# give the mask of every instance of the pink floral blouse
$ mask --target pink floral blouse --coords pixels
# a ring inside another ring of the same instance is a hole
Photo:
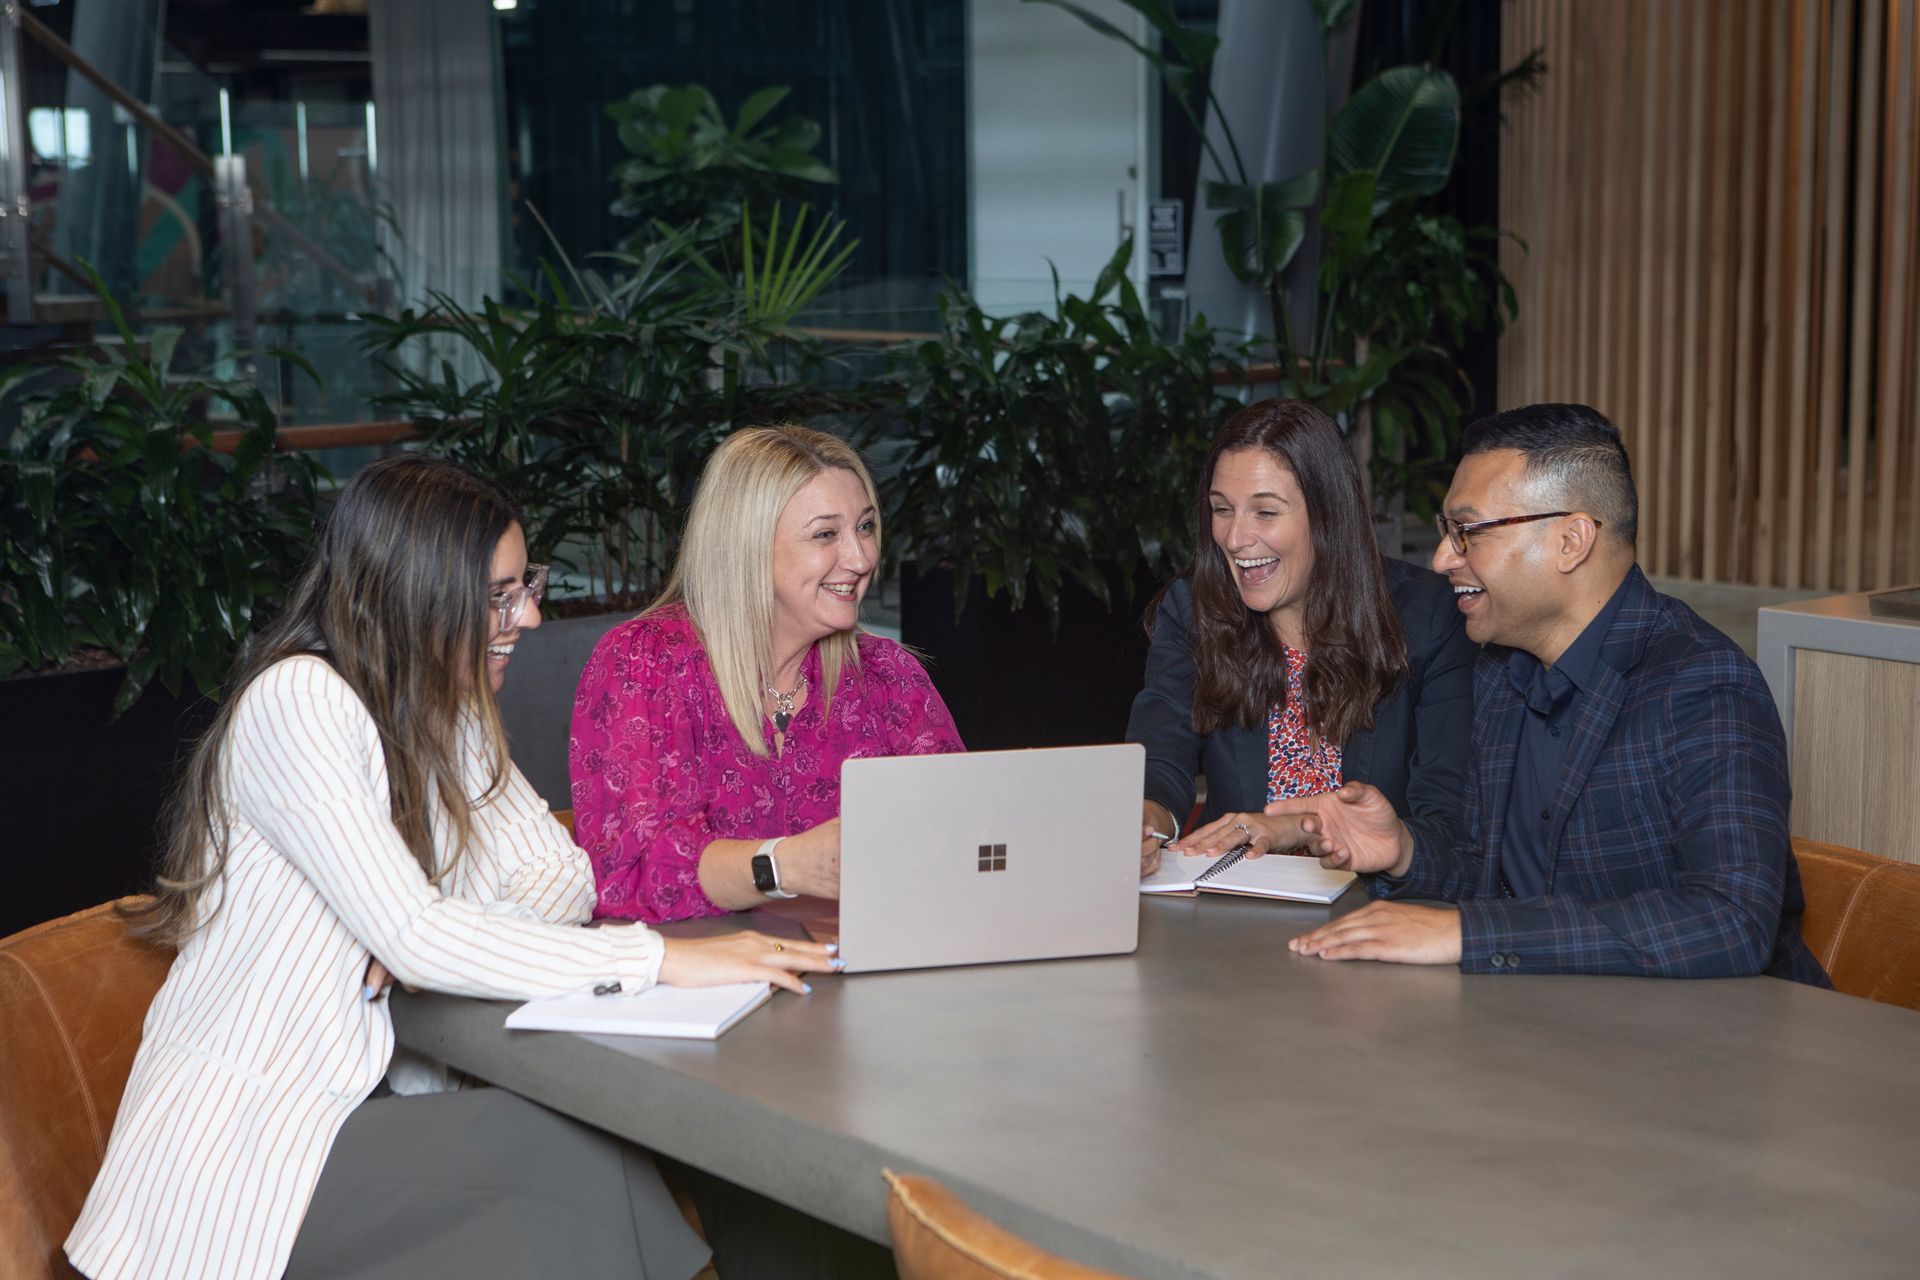
[[[1343,748],[1320,739],[1312,730],[1305,717],[1304,677],[1309,654],[1283,645],[1287,674],[1287,696],[1284,705],[1277,704],[1269,710],[1267,802],[1336,790],[1342,785]]]
[[[752,756],[730,719],[697,632],[681,608],[674,607],[618,625],[601,639],[583,672],[574,701],[569,757],[576,840],[590,857],[598,887],[596,915],[658,922],[726,913],[703,894],[696,874],[701,853],[714,838],[759,839],[796,834],[840,814],[840,764],[849,759],[964,751],[949,712],[918,661],[892,641],[864,634],[859,637],[860,667],[843,671],[828,714],[821,711],[818,653],[810,653],[802,666],[811,693],[787,730],[784,752],[763,758]]]

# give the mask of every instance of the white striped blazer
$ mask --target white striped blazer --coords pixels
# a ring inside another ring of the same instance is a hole
[[[278,1276],[284,1269],[313,1190],[339,1127],[386,1073],[394,1045],[387,1000],[361,998],[367,962],[375,955],[405,985],[475,997],[524,998],[575,993],[612,981],[635,993],[656,981],[663,951],[660,936],[643,927],[581,930],[595,899],[588,861],[516,768],[499,798],[479,809],[463,864],[437,888],[430,884],[390,821],[386,768],[375,722],[349,686],[320,658],[297,656],[262,672],[236,705],[225,759],[233,839],[223,905],[182,948],[152,1006],[101,1169],[65,1248],[73,1264],[95,1280]],[[468,771],[476,794],[486,779],[478,717],[467,727]]]

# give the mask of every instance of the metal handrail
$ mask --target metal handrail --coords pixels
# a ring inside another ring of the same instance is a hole
[[[18,0],[7,0],[1,13],[42,46],[175,149],[208,179],[216,178],[214,160],[199,150],[192,140],[165,121],[71,48],[64,40],[22,8]],[[252,212],[373,305],[379,302],[378,285],[364,280],[277,213],[256,189],[258,200]]]

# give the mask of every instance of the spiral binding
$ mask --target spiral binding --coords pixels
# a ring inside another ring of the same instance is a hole
[[[1244,843],[1230,850],[1217,862],[1194,880],[1196,885],[1207,881],[1231,867],[1243,858],[1250,848],[1250,843]]]

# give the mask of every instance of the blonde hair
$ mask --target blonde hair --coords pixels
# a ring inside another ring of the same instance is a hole
[[[741,429],[726,437],[702,471],[676,562],[661,595],[641,615],[682,604],[699,636],[732,722],[753,754],[764,757],[771,752],[760,696],[772,677],[771,641],[774,599],[771,554],[779,518],[789,502],[812,479],[833,468],[854,473],[874,511],[876,546],[879,538],[879,504],[873,482],[857,451],[835,436],[792,424]],[[819,694],[822,713],[828,709],[843,668],[858,669],[858,627],[829,635],[818,642],[821,670]]]
[[[234,712],[248,686],[273,665],[295,655],[322,656],[355,692],[376,724],[387,769],[389,817],[423,872],[437,885],[459,864],[470,836],[473,809],[497,795],[511,772],[506,735],[485,669],[491,566],[499,540],[524,516],[504,490],[447,460],[419,452],[378,460],[359,471],[342,492],[282,613],[246,645],[226,688],[220,710],[197,745],[169,806],[166,841],[153,904],[133,913],[141,932],[178,945],[218,913],[232,839],[225,762]],[[460,719],[469,712],[479,715],[488,759],[481,794],[469,797]],[[432,826],[437,811],[450,822],[447,858],[436,860]]]

